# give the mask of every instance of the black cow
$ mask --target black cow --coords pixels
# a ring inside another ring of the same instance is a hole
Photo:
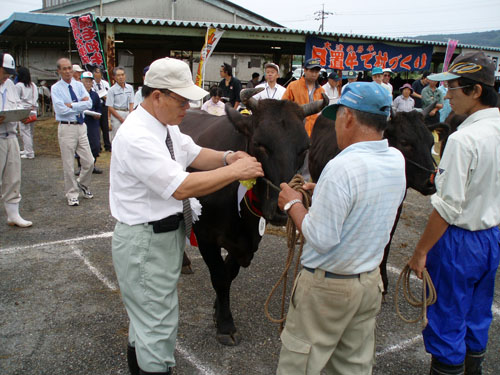
[[[411,187],[424,195],[434,194],[435,190],[433,179],[435,168],[431,152],[434,140],[430,130],[424,123],[424,117],[434,106],[430,106],[422,112],[413,111],[409,112],[400,112],[392,116],[384,135],[388,139],[389,145],[399,149],[405,157],[407,188]],[[337,155],[340,151],[337,144],[334,121],[320,115],[316,121],[311,136],[311,146],[309,154],[309,169],[312,180],[316,182],[327,162]],[[384,285],[384,294],[387,294],[388,282],[386,265],[392,239],[402,208],[402,204],[398,210],[394,225],[391,231],[390,239],[384,250],[384,257],[380,267],[382,277]],[[431,129],[439,129],[446,133],[447,126],[443,124],[434,124]]]
[[[198,145],[218,150],[242,150],[257,158],[261,163],[267,180],[276,186],[285,181],[289,181],[302,165],[310,143],[304,128],[303,121],[306,115],[319,112],[328,102],[328,98],[301,106],[293,102],[268,99],[257,101],[250,97],[262,89],[246,89],[241,92],[242,101],[252,112],[252,116],[244,116],[226,104],[226,116],[213,116],[201,111],[188,111],[180,126],[182,132],[191,136]],[[214,318],[217,328],[217,338],[220,343],[227,345],[237,345],[241,339],[236,329],[230,309],[230,288],[232,280],[236,277],[241,267],[248,267],[260,242],[259,225],[262,215],[267,221],[277,225],[284,225],[287,217],[277,206],[278,191],[263,179],[258,179],[252,190],[252,197],[239,205],[241,212],[238,213],[237,193],[239,184],[236,182],[212,194],[199,198],[203,206],[200,220],[194,224],[194,230],[202,256],[209,269],[212,283],[216,293]],[[221,254],[222,246],[229,253],[224,260]]]

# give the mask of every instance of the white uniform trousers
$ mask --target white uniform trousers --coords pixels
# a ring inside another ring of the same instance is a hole
[[[20,189],[21,185],[21,161],[18,141],[16,137],[11,137],[9,138],[0,138],[0,195],[4,203],[18,203],[21,199]]]
[[[33,146],[34,126],[35,128],[36,121],[33,122],[25,124],[21,122],[19,123],[20,133],[23,143],[23,148],[26,155],[26,156],[30,157],[34,157],[35,156]]]

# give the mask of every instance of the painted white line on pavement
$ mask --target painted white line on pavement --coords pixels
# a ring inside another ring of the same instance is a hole
[[[423,341],[422,336],[420,333],[419,335],[418,335],[414,337],[403,341],[398,344],[392,345],[380,351],[376,352],[376,356],[379,357],[383,356],[387,354],[403,350],[421,341]]]
[[[112,282],[105,277],[98,269],[93,266],[87,258],[83,255],[81,250],[78,248],[74,246],[70,246],[70,248],[74,251],[72,252],[85,262],[84,263],[95,276],[102,282],[111,290],[114,291],[118,290],[118,287]]]
[[[216,375],[216,373],[205,366],[199,361],[197,357],[190,353],[183,347],[181,345],[177,344],[176,346],[176,350],[186,359],[192,364],[204,375]]]
[[[71,244],[75,242],[78,242],[87,240],[112,237],[113,232],[105,232],[98,234],[85,236],[49,242],[40,243],[31,245],[21,246],[16,247],[4,248],[5,249],[0,248],[0,254],[8,254],[17,251],[37,248],[41,247],[48,246],[63,244]]]

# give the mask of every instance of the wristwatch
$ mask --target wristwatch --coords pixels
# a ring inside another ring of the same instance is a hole
[[[294,199],[286,203],[284,207],[284,212],[287,213],[288,213],[288,211],[294,204],[298,203],[302,203],[302,200],[298,199]]]

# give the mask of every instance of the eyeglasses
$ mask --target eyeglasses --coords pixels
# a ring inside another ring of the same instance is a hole
[[[472,85],[463,85],[465,86],[449,87],[448,86],[448,90],[454,90],[464,88],[474,86]]]
[[[168,96],[174,99],[180,103],[181,107],[184,107],[189,104],[189,99],[181,99],[175,96],[171,95],[171,93],[166,94],[166,96]]]

